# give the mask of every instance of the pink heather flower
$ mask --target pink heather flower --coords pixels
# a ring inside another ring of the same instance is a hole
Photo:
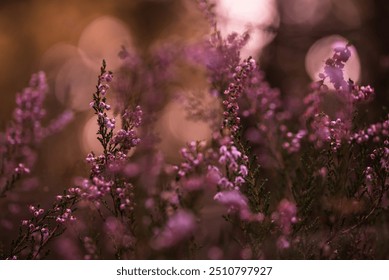
[[[35,206],[31,205],[29,206],[29,210],[31,213],[35,212],[35,208],[36,210]]]
[[[377,140],[381,138],[386,139],[389,135],[389,115],[388,113],[387,118],[387,119],[382,122],[372,124],[367,128],[354,133],[350,138],[351,143],[352,142],[356,141],[355,142],[359,144],[368,142],[369,141],[377,142]],[[383,142],[388,141],[387,139]]]
[[[41,228],[41,231],[43,235],[48,235],[49,233],[49,229],[45,227]]]
[[[301,142],[305,137],[307,135],[307,131],[305,129],[301,129],[295,134],[294,134],[291,132],[287,132],[286,135],[287,139],[286,140],[282,145],[283,148],[290,154],[295,153],[299,151],[301,146]]]
[[[222,188],[224,190],[230,190],[234,188],[234,184],[227,179],[226,177],[222,177],[218,182],[218,186]]]
[[[231,153],[232,157],[236,160],[241,157],[242,154],[241,153],[235,146],[231,146]]]
[[[126,124],[128,124],[131,126],[135,127],[139,127],[140,126],[142,122],[143,112],[140,106],[136,106],[134,110],[132,111],[126,109],[124,112],[124,115],[123,113],[122,118]]]
[[[248,206],[246,197],[245,197],[238,191],[227,191],[223,192],[219,192],[214,196],[214,200],[215,200],[228,207],[230,211],[239,211],[242,209],[246,209]]]
[[[238,99],[242,94],[244,89],[245,83],[249,75],[253,72],[256,67],[256,61],[250,57],[249,59],[243,61],[240,65],[236,67],[233,76],[234,81],[230,83],[228,87],[224,92],[224,101],[223,99],[224,110],[223,117],[224,115],[223,128],[227,128],[231,131],[231,135],[234,136],[238,132],[240,124],[239,110]]]
[[[352,94],[353,102],[356,103],[360,103],[369,101],[373,99],[375,95],[375,91],[374,90],[370,85],[366,86],[362,86],[354,85],[352,87]]]
[[[292,225],[297,222],[297,208],[295,204],[286,199],[283,199],[279,204],[277,208],[277,211],[272,214],[272,218],[280,228],[283,234],[287,235],[291,234],[292,230]]]
[[[100,80],[101,82],[105,82],[110,83],[112,81],[113,77],[113,76],[111,72],[108,72],[100,76]]]
[[[240,176],[239,176],[235,178],[234,183],[235,186],[240,187],[245,183],[245,180]]]
[[[62,224],[68,221],[73,221],[77,219],[72,215],[72,210],[69,208],[63,209],[59,208],[58,211],[60,211],[62,212],[58,214],[56,218],[56,222],[60,224]]]
[[[342,142],[349,139],[349,135],[350,133],[348,128],[346,124],[339,117],[335,120],[331,120],[328,115],[323,113],[321,114],[315,114],[312,122],[310,125],[312,130],[308,138],[310,141],[315,143],[316,147],[320,148],[325,143],[329,143],[332,151],[336,152],[341,146]]]
[[[192,178],[184,179],[182,182],[182,184],[183,188],[189,191],[195,191],[203,189],[205,187],[204,180],[202,177],[190,177]]]
[[[133,129],[128,130],[122,129],[120,129],[112,138],[110,142],[112,146],[116,146],[116,145],[120,146],[123,151],[125,153],[136,146],[140,143],[140,139],[137,135],[136,131]]]
[[[152,241],[152,245],[155,249],[159,250],[169,248],[174,246],[185,240],[190,237],[193,233],[196,227],[196,221],[195,216],[191,213],[185,210],[178,210],[174,215],[170,217],[164,228],[154,236],[154,240]]]
[[[105,194],[109,193],[110,190],[114,182],[110,181],[106,181],[104,178],[95,176],[90,180],[86,179],[82,180],[79,182],[80,186],[79,187],[80,193],[82,198],[92,201],[96,201],[102,198]]]
[[[133,197],[133,186],[131,183],[125,182],[124,182],[122,188],[116,188],[115,192],[120,202],[119,209],[122,211],[128,210],[132,211],[135,204]]]
[[[219,169],[217,167],[209,165],[207,171],[206,179],[208,183],[212,186],[216,186],[219,182],[221,178],[221,173]]]
[[[248,174],[248,170],[246,166],[244,165],[240,165],[239,169],[239,173],[244,177],[246,177]]]
[[[249,207],[247,199],[242,193],[237,190],[228,191],[218,192],[214,197],[214,199],[228,208],[228,212],[235,212],[239,213],[241,220],[254,221],[260,222],[263,221],[264,217],[262,213],[258,213],[256,214],[252,213]]]
[[[105,126],[109,129],[114,129],[115,127],[115,122],[116,122],[114,118],[110,118],[106,117],[104,118]]]
[[[218,163],[225,167],[227,174],[229,174],[228,178],[219,171],[220,176],[219,178],[218,185],[221,189],[226,190],[238,190],[246,182],[245,178],[248,174],[248,170],[246,164],[248,159],[246,155],[239,151],[236,146],[232,145],[230,137],[225,137],[225,139],[219,139],[220,146],[219,148]]]
[[[23,163],[19,163],[17,167],[15,169],[15,173],[21,175],[25,174],[29,174],[30,173],[30,169],[26,167],[25,167]]]
[[[345,91],[349,89],[349,84],[344,79],[343,73],[343,69],[345,65],[345,62],[347,62],[351,55],[351,51],[349,49],[347,44],[345,47],[338,47],[334,49],[334,53],[333,57],[328,59],[325,63],[324,72],[319,76],[323,78],[328,77],[335,88],[336,89],[341,89]]]
[[[0,133],[0,170],[0,197],[14,187],[17,180],[24,175],[29,174],[35,164],[37,157],[36,149],[43,139],[52,134],[59,131],[63,126],[67,124],[70,118],[68,114],[61,116],[46,127],[43,126],[43,120],[46,114],[44,107],[44,102],[48,89],[45,75],[42,71],[32,75],[28,87],[16,95],[16,107],[13,112],[13,120],[8,124],[4,133]]]
[[[59,132],[60,131],[65,127],[73,120],[74,116],[73,112],[69,111],[65,111],[65,112],[58,116],[58,117],[51,121],[49,125],[43,130],[42,134],[43,138]]]
[[[186,176],[194,170],[203,162],[205,157],[203,153],[204,148],[205,146],[205,142],[203,141],[192,141],[191,143],[187,144],[187,147],[181,149],[181,151],[180,151],[184,161],[178,166],[175,166],[175,168],[179,177],[184,177]]]

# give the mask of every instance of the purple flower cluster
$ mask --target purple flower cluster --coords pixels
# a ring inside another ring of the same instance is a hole
[[[43,139],[59,131],[71,121],[73,117],[72,113],[66,112],[58,118],[50,123],[47,127],[44,127],[43,121],[46,115],[46,112],[43,105],[48,89],[45,73],[39,72],[36,74],[32,75],[29,86],[16,96],[16,107],[13,112],[13,118],[7,127],[4,133],[0,133],[0,197],[8,191],[12,189],[17,181],[24,175],[30,174],[37,158],[36,149]]]
[[[276,223],[282,233],[277,241],[277,244],[280,249],[285,249],[290,247],[290,242],[288,241],[288,237],[292,232],[292,228],[293,224],[296,224],[298,220],[297,215],[297,209],[296,205],[292,202],[288,201],[287,199],[283,199],[278,205],[277,210],[273,212],[271,216],[272,220]]]
[[[359,144],[365,143],[369,141],[378,142],[379,142],[388,138],[389,136],[389,115],[388,115],[386,120],[378,123],[372,124],[367,128],[354,133],[350,138],[351,141],[354,141]]]
[[[235,190],[239,191],[241,186],[245,183],[245,178],[248,174],[248,170],[246,165],[248,160],[247,156],[242,154],[235,146],[230,143],[226,143],[226,145],[222,145],[219,149],[219,156],[218,161],[221,166],[225,167],[226,172],[227,176],[222,176],[218,182],[218,186],[223,190]]]
[[[334,49],[334,53],[333,57],[326,60],[324,69],[324,73],[319,74],[319,78],[326,79],[324,78],[329,78],[331,83],[333,84],[336,89],[348,90],[349,86],[347,82],[344,80],[343,69],[346,63],[351,56],[351,52],[347,46],[345,47],[338,47]]]
[[[6,259],[39,259],[45,257],[46,249],[54,249],[57,257],[93,259],[105,258],[126,259],[205,258],[217,259],[302,258],[353,258],[360,253],[368,257],[389,257],[378,248],[386,225],[376,225],[387,220],[389,200],[389,115],[384,121],[367,124],[359,119],[368,100],[372,102],[375,92],[371,86],[360,86],[344,78],[344,68],[351,55],[350,45],[335,48],[333,56],[325,61],[324,69],[302,103],[292,108],[286,105],[278,89],[272,89],[254,58],[241,60],[240,51],[249,38],[248,34],[232,34],[224,39],[218,30],[211,3],[205,0],[198,0],[198,4],[213,28],[211,39],[206,43],[183,46],[165,45],[152,50],[145,57],[122,49],[119,55],[123,64],[114,77],[103,62],[90,105],[97,119],[97,138],[103,148],[101,153],[91,151],[86,157],[88,169],[71,187],[56,196],[51,206],[29,202],[29,218],[23,218],[14,242],[1,253]],[[46,126],[42,124],[45,114],[43,102],[47,87],[44,75],[40,73],[33,76],[29,87],[17,96],[17,104],[12,121],[1,136],[0,157],[0,195],[10,192],[18,179],[32,173],[36,155],[34,149],[45,137],[60,130],[72,117],[66,112]],[[197,118],[207,122],[212,130],[210,140],[195,139],[174,151],[182,157],[164,154],[160,149],[156,126],[169,96],[177,96],[175,85],[182,80],[181,64],[191,67],[201,66],[208,83],[210,94],[220,110],[205,112],[201,101],[192,106]],[[0,225],[7,224],[0,219]]]
[[[324,143],[329,143],[332,151],[336,152],[341,146],[342,141],[349,138],[349,134],[348,130],[342,120],[338,118],[332,122],[327,114],[316,114],[311,124],[311,128],[312,132],[309,136],[309,141],[314,142],[317,147],[322,147]]]
[[[118,201],[118,211],[131,210],[134,203],[132,198],[133,194],[133,187],[131,183],[122,180],[118,183],[119,178],[121,173],[125,173],[126,167],[127,155],[129,151],[140,143],[140,139],[137,134],[136,129],[141,125],[143,112],[140,106],[136,106],[134,110],[132,111],[126,109],[121,116],[122,122],[122,128],[114,133],[115,118],[109,118],[106,113],[111,107],[107,102],[106,96],[110,87],[109,84],[113,79],[113,75],[111,71],[106,71],[105,61],[101,69],[101,73],[98,78],[98,82],[91,106],[95,111],[98,117],[97,122],[99,129],[97,134],[101,136],[98,138],[105,152],[101,155],[97,156],[92,152],[87,155],[86,160],[91,166],[91,172],[90,179],[82,179],[79,187],[81,198],[92,201],[99,206],[103,198],[109,194]]]
[[[214,200],[220,203],[228,208],[228,212],[231,213],[238,212],[240,219],[245,221],[256,222],[262,222],[264,219],[264,215],[261,213],[257,213],[255,214],[251,212],[248,202],[247,198],[240,192],[236,190],[228,191],[219,192],[214,196]]]
[[[242,94],[247,79],[251,72],[255,70],[256,66],[255,60],[250,57],[241,64],[236,67],[233,76],[234,82],[231,82],[228,87],[224,92],[225,97],[223,101],[224,109],[223,117],[224,115],[223,127],[231,130],[231,133],[233,136],[237,134],[240,126],[239,106],[237,101]]]
[[[295,134],[294,134],[291,132],[287,132],[286,135],[286,140],[282,145],[283,148],[289,153],[295,153],[299,151],[300,151],[301,146],[301,142],[305,137],[307,135],[307,131],[305,129],[301,129]]]
[[[107,181],[103,176],[95,176],[90,180],[84,179],[80,185],[79,189],[81,190],[81,197],[92,201],[98,201],[107,194],[111,191],[111,187],[113,186],[113,182],[111,180]]]
[[[177,174],[180,178],[183,177],[192,172],[199,166],[203,163],[204,158],[204,154],[200,151],[205,147],[205,143],[204,141],[196,142],[192,141],[194,142],[189,143],[186,148],[181,148],[181,152],[182,158],[185,160],[179,166],[175,166],[176,171],[177,169]]]
[[[159,250],[168,248],[172,247],[177,244],[191,236],[193,232],[196,228],[196,222],[195,217],[191,213],[184,210],[180,210],[170,217],[165,226],[165,227],[155,233],[154,238],[152,241],[152,245],[155,249]]]

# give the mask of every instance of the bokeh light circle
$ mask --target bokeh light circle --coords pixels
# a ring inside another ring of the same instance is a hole
[[[279,15],[274,0],[245,0],[244,3],[234,0],[221,0],[216,2],[216,12],[220,31],[224,37],[231,33],[235,32],[241,34],[247,31],[250,33],[250,40],[246,46],[241,50],[242,57],[256,56],[261,53],[262,48],[270,42],[274,38],[274,34],[267,31],[267,29],[279,27]]]
[[[84,63],[82,59],[78,57],[74,57],[66,62],[59,70],[56,78],[55,87],[55,93],[58,100],[65,105],[76,111],[84,111],[90,109],[89,104],[97,82],[97,70],[93,71]]]
[[[132,45],[129,31],[125,24],[118,19],[110,16],[104,16],[98,18],[93,21],[83,30],[78,43],[80,54],[88,66],[94,69],[99,69],[102,60],[105,59],[111,70],[117,69],[122,63],[118,55],[122,45],[130,49]]]
[[[330,35],[332,36],[325,37],[318,40],[312,45],[306,55],[305,60],[305,64],[306,70],[309,75],[313,81],[319,80],[318,74],[324,71],[323,70],[326,59],[332,57],[334,48],[344,46],[349,42],[344,37],[337,35]],[[360,78],[361,70],[360,60],[356,49],[354,46],[350,46],[351,56],[347,62],[344,68],[344,76],[345,80],[351,79],[356,82],[358,82]]]

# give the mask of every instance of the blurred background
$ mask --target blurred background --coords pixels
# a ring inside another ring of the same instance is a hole
[[[15,104],[15,94],[27,86],[30,75],[40,69],[46,72],[50,89],[47,99],[48,119],[70,108],[75,114],[75,119],[65,130],[45,141],[35,171],[43,178],[36,196],[57,194],[72,183],[72,177],[88,174],[84,159],[86,154],[95,148],[95,120],[89,106],[102,58],[106,59],[109,69],[116,70],[120,64],[118,54],[122,45],[144,56],[153,48],[166,42],[197,42],[210,33],[207,22],[198,9],[195,0],[67,0],[29,0],[11,1],[1,0],[0,8],[0,130],[4,131]],[[281,89],[283,99],[291,108],[307,94],[309,82],[316,79],[322,65],[334,46],[351,42],[353,55],[346,71],[347,76],[361,84],[371,84],[376,90],[376,109],[389,104],[389,3],[383,0],[215,0],[218,25],[222,33],[250,31],[252,39],[242,53],[244,57],[251,55],[257,59],[271,85]],[[168,102],[160,114],[160,129],[164,134],[162,138],[168,139],[161,147],[171,158],[175,158],[180,147],[193,138],[206,139],[210,132],[205,124],[185,120],[185,113],[175,102]],[[10,225],[2,223],[0,227],[5,228]]]

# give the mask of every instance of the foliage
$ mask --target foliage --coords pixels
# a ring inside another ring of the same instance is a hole
[[[67,250],[65,246],[52,246],[69,242],[78,250],[71,258],[158,259],[162,258],[291,259],[324,259],[387,258],[386,236],[389,178],[389,114],[379,122],[367,125],[359,119],[365,105],[374,99],[374,89],[370,86],[361,86],[343,78],[343,68],[351,56],[350,45],[335,48],[332,57],[327,60],[318,81],[311,84],[301,112],[290,112],[285,106],[278,90],[271,88],[257,62],[252,57],[240,58],[240,50],[249,39],[249,34],[232,34],[223,39],[218,31],[215,16],[207,1],[198,1],[212,28],[211,39],[205,42],[186,46],[166,46],[153,52],[149,61],[123,48],[120,54],[123,64],[118,74],[108,71],[104,60],[90,106],[97,118],[97,137],[104,151],[99,155],[92,151],[85,157],[89,167],[89,177],[76,179],[74,185],[56,197],[51,209],[30,205],[31,217],[22,220],[17,238],[8,246],[4,246],[1,257],[11,259],[40,259],[47,256],[47,249]],[[181,98],[176,101],[188,109],[188,116],[208,122],[213,131],[210,140],[195,139],[181,149],[182,162],[171,165],[158,149],[158,136],[155,130],[157,114],[165,104],[164,93],[169,85],[176,82],[181,64],[195,68],[202,68],[206,75],[209,89],[204,90],[219,104],[211,113],[204,109],[202,103]],[[18,180],[31,175],[33,147],[45,136],[60,129],[67,120],[54,122],[46,131],[41,124],[43,114],[42,101],[46,89],[43,73],[32,77],[30,85],[17,99],[14,119],[2,135],[0,155],[0,195],[14,191]],[[327,113],[324,105],[330,99],[342,105]],[[117,93],[115,105],[107,104],[112,87]],[[66,234],[65,229],[71,227],[76,234]],[[116,112],[116,118],[109,115],[111,108]]]

